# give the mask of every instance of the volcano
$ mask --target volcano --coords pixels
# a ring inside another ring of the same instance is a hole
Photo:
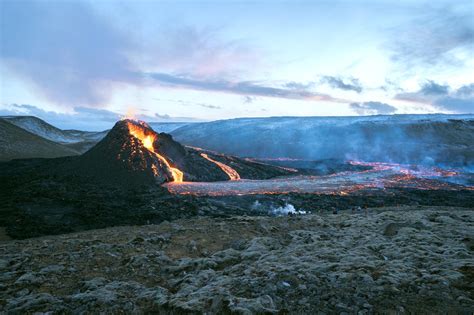
[[[164,133],[157,133],[145,122],[126,119],[118,122],[104,138],[91,149],[70,163],[68,173],[83,176],[93,177],[101,182],[131,184],[161,184],[167,182],[179,183],[185,181],[194,181],[205,182],[235,180],[242,178],[251,179],[265,179],[292,173],[282,168],[254,162],[201,149],[184,146],[173,140],[171,135]]]

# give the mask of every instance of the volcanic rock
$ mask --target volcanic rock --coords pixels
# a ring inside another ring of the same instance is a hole
[[[348,210],[336,215],[325,213],[296,217],[235,216],[230,218],[195,217],[155,225],[118,227],[64,235],[0,243],[0,251],[4,260],[22,262],[19,266],[10,263],[1,275],[15,272],[15,277],[1,279],[5,289],[0,291],[0,309],[5,313],[21,313],[82,314],[86,313],[233,314],[339,314],[343,312],[350,314],[472,314],[474,309],[472,253],[463,240],[473,237],[474,210],[465,208],[415,207],[370,208],[370,215],[352,214]],[[403,226],[417,226],[421,222],[428,227],[423,230],[402,227],[394,237],[383,236],[384,227],[391,223]],[[36,270],[55,269],[43,278]],[[454,222],[456,230],[450,222],[437,219],[448,215]],[[152,241],[161,238],[166,244]],[[341,222],[348,224],[342,229]],[[66,268],[51,267],[60,265]]]
[[[225,181],[230,179],[228,173],[217,163],[229,163],[244,174],[245,178],[253,179],[268,178],[276,176],[290,174],[286,169],[225,156],[193,148],[183,146],[166,133],[156,133],[148,124],[127,119],[118,122],[103,140],[87,152],[66,166],[66,170],[61,168],[61,172],[76,175],[81,177],[86,176],[91,177],[100,182],[104,182],[109,184],[120,183],[128,186],[133,185],[148,185],[156,183],[188,181]],[[207,159],[202,156],[204,152],[213,159]]]
[[[122,120],[117,123],[104,139],[83,155],[79,159],[73,163],[71,172],[81,175],[89,175],[100,181],[105,181],[109,183],[119,182],[131,185],[138,184],[147,184],[158,183],[172,180],[172,174],[168,167],[152,152],[146,148],[141,140],[130,134],[129,129],[129,124],[132,121]],[[147,127],[143,124],[143,130],[148,131]],[[150,133],[154,132],[150,128]]]
[[[122,120],[117,123],[103,140],[67,167],[71,173],[80,176],[89,176],[100,182],[111,184],[117,183],[129,186],[159,184],[166,182],[181,181],[181,179],[176,179],[175,175],[182,172],[186,180],[225,180],[226,176],[218,167],[202,158],[197,162],[194,155],[188,154],[187,150],[170,136],[164,133],[159,134],[153,131],[146,123],[129,120]],[[182,171],[183,167],[187,168]]]

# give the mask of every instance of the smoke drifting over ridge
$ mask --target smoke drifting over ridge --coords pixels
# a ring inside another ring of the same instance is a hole
[[[183,143],[204,148],[241,156],[263,158],[287,158],[319,160],[324,159],[341,159],[403,163],[472,168],[474,164],[474,115],[397,115],[393,116],[339,117],[287,117],[236,119],[197,124],[183,127],[173,132],[174,137]]]

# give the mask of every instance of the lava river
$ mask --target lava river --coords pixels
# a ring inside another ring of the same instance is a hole
[[[168,183],[164,185],[171,193],[204,196],[244,195],[259,194],[309,193],[324,194],[338,194],[343,195],[360,190],[394,188],[411,188],[423,190],[456,190],[463,189],[474,190],[472,185],[460,184],[466,175],[455,171],[424,167],[386,163],[371,163],[350,161],[351,164],[370,166],[370,170],[360,171],[342,172],[324,176],[296,176],[282,177],[266,180],[248,180],[244,179],[220,182],[194,182]]]
[[[236,170],[225,164],[210,158],[207,154],[203,153],[199,154],[204,158],[213,163],[217,165],[222,171],[226,173],[230,180],[240,180],[240,176]]]

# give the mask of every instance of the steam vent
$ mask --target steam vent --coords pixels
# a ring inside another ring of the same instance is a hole
[[[173,140],[169,134],[163,133],[156,133],[149,125],[144,122],[126,119],[117,122],[105,138],[78,159],[78,165],[74,165],[72,172],[82,176],[92,176],[104,182],[111,183],[119,183],[127,185],[154,184],[161,184],[167,182],[179,183],[185,181],[217,181],[238,180],[242,178],[253,179],[264,179],[288,174],[287,170],[280,168],[194,148],[186,147]]]

